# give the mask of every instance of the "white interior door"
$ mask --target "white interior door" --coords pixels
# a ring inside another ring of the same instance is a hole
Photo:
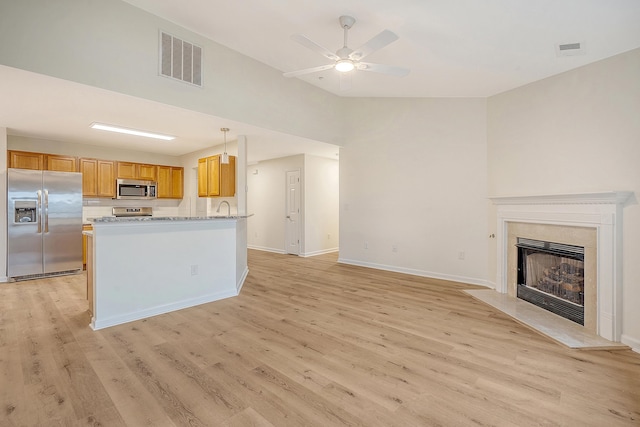
[[[286,172],[287,193],[286,198],[286,238],[286,253],[299,255],[300,241],[300,201],[301,197],[300,184],[300,170]]]

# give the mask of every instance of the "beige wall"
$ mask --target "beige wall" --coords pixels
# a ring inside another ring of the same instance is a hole
[[[640,190],[640,50],[635,50],[492,97],[488,99],[487,132],[488,194],[493,196],[535,195],[611,191],[633,191],[635,194],[623,209],[623,341],[640,350],[640,262],[640,208],[638,201]],[[492,240],[489,246],[489,268],[491,280],[496,278],[496,244]],[[495,233],[496,221],[495,209],[490,208],[489,230]]]
[[[340,152],[340,259],[346,262],[450,280],[486,285],[487,262],[486,105],[486,99],[369,99],[350,99],[348,113],[350,127],[347,142]]]

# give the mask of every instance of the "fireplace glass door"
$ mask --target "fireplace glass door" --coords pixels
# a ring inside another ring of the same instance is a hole
[[[517,244],[518,250],[518,277],[517,296],[522,299],[575,322],[584,325],[584,248],[582,247],[522,238],[518,238]]]

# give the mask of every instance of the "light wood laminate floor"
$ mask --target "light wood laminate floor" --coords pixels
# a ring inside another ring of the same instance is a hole
[[[240,296],[95,332],[89,329],[84,275],[0,285],[0,426],[364,426],[640,426],[640,355],[629,350],[585,351],[568,349],[536,333],[461,291],[477,287],[339,264],[335,254],[303,258],[249,250],[249,275]]]

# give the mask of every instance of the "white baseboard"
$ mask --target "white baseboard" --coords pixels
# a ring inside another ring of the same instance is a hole
[[[339,258],[337,262],[341,263],[371,268],[382,270],[402,273],[417,276],[456,282],[483,286],[489,288],[495,288],[495,284],[486,280],[454,275],[450,275],[437,273],[414,269],[400,267],[374,263],[365,262],[356,260],[345,259]]]
[[[270,248],[258,246],[251,245],[247,245],[247,248],[250,249],[258,250],[262,251],[275,253],[282,254],[286,254],[286,252],[284,250],[280,249]]]
[[[216,301],[232,297],[237,296],[237,292],[221,292],[200,297],[163,305],[123,314],[96,321],[94,316],[90,326],[93,330],[97,330],[154,316],[207,303]]]
[[[322,250],[304,253],[305,254],[300,254],[301,257],[309,257],[321,255],[331,253],[338,252],[340,248],[332,248],[330,249]]]
[[[241,277],[236,285],[237,293],[239,295],[249,271],[248,267],[245,267],[245,269]]]
[[[631,347],[634,352],[640,353],[640,340],[629,336],[622,333],[621,338],[621,342]]]

